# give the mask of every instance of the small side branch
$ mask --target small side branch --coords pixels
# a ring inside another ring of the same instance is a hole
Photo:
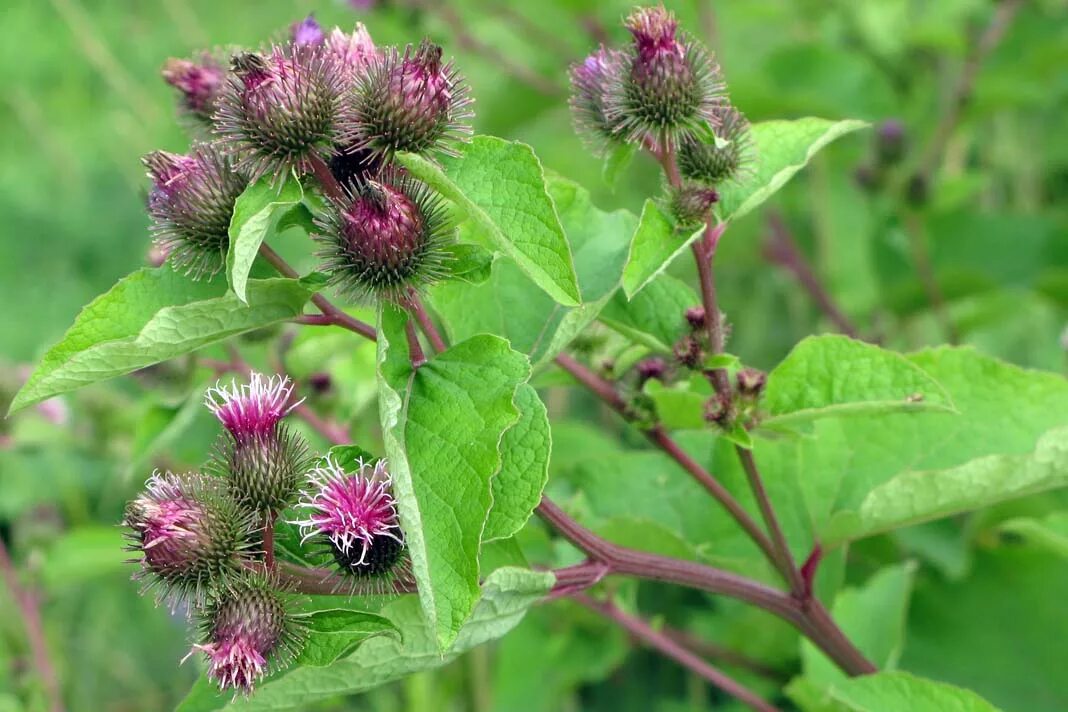
[[[19,581],[17,572],[2,537],[0,537],[0,571],[9,592],[20,613],[33,659],[34,666],[45,690],[51,712],[63,712],[64,708],[58,679],[49,654],[37,599],[31,591],[23,587]]]
[[[614,622],[626,630],[633,638],[673,660],[683,667],[698,675],[710,684],[737,699],[758,712],[780,712],[779,708],[775,707],[747,688],[716,668],[663,632],[654,628],[640,618],[627,614],[612,603],[597,601],[583,594],[576,594],[573,598],[576,602]]]

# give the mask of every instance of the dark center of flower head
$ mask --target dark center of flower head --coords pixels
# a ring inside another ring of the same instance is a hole
[[[373,577],[389,572],[400,559],[404,548],[403,542],[388,536],[379,536],[374,538],[364,553],[359,547],[350,547],[347,551],[331,541],[330,549],[336,563],[358,577]]]
[[[179,190],[197,170],[197,160],[191,156],[160,151],[155,151],[144,158],[148,173],[153,182],[153,194],[169,197]]]
[[[387,184],[371,182],[365,190],[342,214],[342,229],[347,253],[365,269],[380,271],[382,282],[391,282],[393,277],[402,278],[412,272],[416,266],[425,242],[425,219],[418,205],[402,191]]]
[[[401,110],[410,120],[436,122],[448,112],[452,96],[448,79],[442,71],[442,48],[425,40],[413,54],[406,53],[399,65],[395,67],[390,77],[391,95],[397,109]]]
[[[201,530],[198,524],[205,515],[202,507],[196,502],[183,497],[158,501],[146,498],[135,502],[131,526],[139,533],[146,562],[151,569],[161,574],[182,570],[194,562],[205,547]]]

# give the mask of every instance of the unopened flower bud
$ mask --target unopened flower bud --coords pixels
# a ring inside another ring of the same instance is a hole
[[[224,265],[229,243],[229,226],[235,202],[247,185],[247,180],[233,170],[229,160],[212,144],[197,144],[188,156],[159,151],[146,155],[143,160],[153,184],[148,201],[148,211],[153,220],[151,229],[158,245],[176,269],[196,277],[215,274]]]
[[[572,91],[570,101],[573,121],[576,131],[586,139],[591,149],[600,154],[609,146],[621,140],[619,121],[609,120],[606,110],[606,103],[611,87],[620,83],[624,60],[622,53],[616,50],[607,49],[602,45],[599,49],[571,68],[570,74]]]
[[[313,14],[309,14],[304,20],[293,23],[290,28],[291,40],[294,45],[301,45],[318,46],[324,42],[325,36],[322,28],[315,19]]]
[[[305,635],[305,629],[289,611],[285,599],[273,580],[261,574],[249,573],[218,591],[201,615],[200,628],[201,641],[193,646],[190,655],[198,651],[205,655],[208,665],[207,674],[223,691],[232,690],[237,694],[250,695],[257,683],[271,671],[283,668],[300,652]]]
[[[248,384],[238,387],[235,381],[229,387],[217,386],[208,390],[206,404],[228,431],[220,441],[212,458],[211,469],[226,480],[232,497],[255,512],[278,512],[295,500],[301,479],[309,462],[306,442],[283,426],[280,420],[297,404],[289,404],[292,388],[288,378],[276,377],[265,380],[261,374],[253,373]]]
[[[220,97],[215,117],[216,131],[227,150],[236,156],[235,166],[255,179],[264,175],[280,175],[292,169],[306,174],[316,157],[327,161],[338,136],[338,117],[340,109],[342,78],[332,67],[322,48],[305,45],[292,45],[287,47],[276,47],[266,54],[247,52],[236,55],[232,61],[232,73]]]
[[[723,427],[727,427],[733,421],[735,414],[734,406],[729,394],[721,393],[712,396],[704,403],[704,417],[707,422]]]
[[[195,60],[171,58],[167,61],[162,70],[162,78],[181,93],[180,107],[182,111],[205,125],[210,125],[217,101],[224,84],[227,72],[225,67],[210,54],[205,53]]]
[[[876,149],[879,163],[884,166],[896,164],[904,157],[907,145],[905,128],[904,123],[897,119],[888,119],[879,126],[876,136]]]
[[[632,35],[634,42],[627,55],[620,78],[610,90],[606,103],[606,114],[611,125],[619,127],[629,141],[640,142],[659,151],[669,150],[678,145],[679,140],[694,133],[705,121],[718,126],[713,110],[725,103],[725,88],[717,66],[706,49],[679,31],[675,17],[662,6],[637,9],[627,18],[625,25]]]
[[[368,69],[357,76],[355,88],[349,93],[346,143],[386,156],[403,151],[425,154],[434,151],[455,155],[451,143],[466,139],[472,131],[466,121],[473,115],[469,108],[471,101],[468,88],[451,63],[443,61],[441,47],[425,40],[416,49],[409,45],[401,55],[396,49],[388,50],[374,60]]]
[[[679,147],[678,162],[680,173],[686,178],[714,185],[730,180],[743,180],[751,169],[755,158],[749,123],[743,114],[733,107],[721,107],[714,110],[715,118],[714,138],[696,135],[688,135]]]
[[[375,297],[403,295],[408,289],[419,289],[439,279],[444,273],[442,248],[453,232],[439,198],[420,182],[400,172],[388,171],[379,180],[369,181],[351,190],[342,204],[335,204],[317,219],[321,231],[317,237],[323,248],[319,254],[324,258],[323,269],[342,292],[357,301]]]
[[[684,366],[691,369],[697,369],[701,367],[704,359],[704,349],[700,340],[693,335],[684,335],[675,345],[673,351],[676,359]]]
[[[179,475],[157,473],[146,482],[146,490],[127,506],[124,523],[130,530],[131,550],[140,552],[142,565],[150,583],[157,583],[169,594],[188,595],[197,601],[202,598],[209,582],[239,572],[251,541],[255,522],[228,497],[220,480],[197,474]]]
[[[693,331],[698,331],[704,329],[706,325],[706,313],[703,306],[694,306],[686,309],[684,315],[686,320]]]
[[[662,358],[656,357],[652,357],[640,361],[637,365],[637,369],[640,385],[651,379],[663,380],[665,374],[667,370],[667,364]]]
[[[372,464],[359,461],[356,471],[348,473],[328,456],[322,466],[313,469],[309,475],[298,507],[308,510],[307,518],[293,522],[300,527],[304,541],[312,539],[324,544],[343,573],[362,579],[389,577],[403,558],[405,543],[398,519],[396,504],[391,492],[391,479],[384,459]]]
[[[736,376],[736,381],[738,390],[741,395],[749,397],[759,397],[765,388],[767,378],[765,373],[755,368],[747,367],[739,370]]]
[[[715,189],[697,183],[687,182],[680,187],[671,189],[668,207],[677,224],[681,228],[694,228],[706,222],[714,205],[719,200],[719,195]]]

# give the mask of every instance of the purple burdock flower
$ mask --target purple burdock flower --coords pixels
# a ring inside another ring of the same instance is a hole
[[[253,511],[269,513],[283,510],[294,499],[308,462],[307,446],[303,439],[286,428],[281,421],[299,402],[291,404],[292,386],[287,377],[276,376],[268,379],[257,373],[252,373],[248,383],[239,386],[233,381],[229,387],[217,385],[206,393],[206,404],[228,431],[219,441],[209,467],[226,481],[232,497]]]
[[[600,153],[621,140],[618,122],[609,120],[606,111],[606,103],[609,90],[612,85],[619,82],[623,64],[622,53],[602,47],[571,68],[570,72],[572,91],[570,103],[575,130],[586,138],[591,150]]]
[[[731,105],[712,110],[715,117],[713,136],[688,135],[681,141],[678,154],[678,164],[680,172],[684,177],[710,185],[731,181],[744,181],[751,174],[755,160],[755,150],[748,121],[742,113]]]
[[[690,326],[695,331],[704,329],[706,325],[706,313],[703,306],[698,305],[687,308],[684,313],[684,317]]]
[[[186,113],[206,125],[210,125],[218,97],[222,89],[227,73],[225,67],[210,54],[205,53],[195,60],[171,58],[165,64],[162,71],[162,78],[181,93],[180,107]]]
[[[304,630],[288,610],[285,599],[273,580],[260,574],[246,574],[232,581],[211,599],[203,612],[200,627],[201,642],[194,644],[189,655],[199,651],[205,655],[208,664],[207,675],[223,690],[233,690],[235,694],[250,695],[257,683],[270,671],[283,667],[298,653],[303,642]]]
[[[651,379],[663,380],[667,370],[667,365],[663,358],[657,357],[653,357],[640,361],[637,365],[637,369],[640,385]]]
[[[292,45],[284,47],[275,47],[266,54],[247,52],[236,55],[231,62],[233,72],[220,96],[214,118],[217,135],[227,150],[235,156],[235,166],[255,179],[265,175],[278,176],[290,170],[307,173],[316,159],[328,160],[338,136],[338,117],[341,99],[342,79],[320,46]]]
[[[291,403],[293,384],[287,376],[273,376],[266,379],[262,374],[252,372],[248,382],[239,386],[235,379],[229,386],[217,384],[206,392],[205,404],[229,432],[236,442],[245,442],[258,437],[264,437],[274,433],[279,422],[303,400]]]
[[[188,155],[156,151],[145,156],[142,160],[153,183],[148,200],[148,211],[153,221],[151,228],[156,243],[175,269],[197,278],[217,273],[224,264],[229,242],[229,225],[235,202],[247,186],[247,180],[234,171],[228,159],[212,144],[195,144]]]
[[[338,71],[342,73],[346,82],[351,82],[358,73],[368,69],[379,56],[378,52],[368,31],[362,23],[356,23],[355,27],[351,33],[346,33],[335,27],[325,39],[325,47],[327,56],[334,64]]]
[[[209,581],[238,571],[247,552],[254,523],[248,514],[242,512],[227,495],[221,481],[198,474],[177,475],[157,472],[147,481],[145,491],[127,505],[124,523],[129,529],[130,550],[140,552],[145,573],[150,575],[149,584],[159,583],[167,594],[187,595],[198,601]]]
[[[634,40],[623,61],[624,66],[617,80],[610,85],[605,102],[605,113],[610,124],[618,127],[628,141],[639,142],[656,151],[672,150],[681,138],[701,129],[706,122],[715,125],[714,107],[725,105],[725,87],[718,68],[705,48],[678,30],[678,24],[673,15],[662,6],[637,9],[627,19],[625,23]]]
[[[344,203],[336,204],[317,219],[320,231],[316,238],[324,247],[318,254],[325,259],[322,266],[332,283],[350,298],[359,301],[382,296],[393,297],[402,295],[413,289],[419,290],[439,279],[444,273],[444,254],[442,249],[452,234],[452,227],[445,214],[440,198],[420,182],[403,173],[387,170],[378,178],[350,188]]]
[[[327,542],[335,560],[348,574],[366,578],[388,574],[400,559],[404,548],[404,538],[398,522],[396,503],[391,493],[391,480],[384,459],[372,465],[359,459],[357,471],[349,474],[328,456],[323,466],[315,468],[308,476],[308,489],[303,492],[298,507],[309,510],[308,518],[292,522],[300,527],[304,542],[315,537]]]
[[[309,14],[304,20],[295,23],[290,27],[291,39],[294,45],[304,45],[317,46],[322,44],[325,38],[325,35],[322,28],[315,19],[313,14]]]
[[[466,120],[473,115],[469,108],[471,101],[467,86],[450,62],[443,62],[441,47],[425,40],[416,49],[409,45],[402,54],[391,48],[375,58],[367,70],[357,75],[355,89],[348,94],[348,123],[344,144],[357,149],[366,149],[378,155],[388,156],[401,151],[424,153],[436,151],[455,156],[452,143],[466,139],[472,131]]]

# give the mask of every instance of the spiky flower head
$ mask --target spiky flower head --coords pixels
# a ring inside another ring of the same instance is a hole
[[[279,175],[287,171],[308,172],[315,157],[327,160],[337,139],[341,96],[341,77],[332,68],[321,47],[292,44],[284,47],[276,46],[266,53],[244,52],[232,58],[232,72],[219,99],[218,108],[214,117],[217,133],[227,150],[236,156],[235,166],[255,179],[264,175]]]
[[[317,238],[324,248],[318,253],[324,260],[322,267],[329,275],[330,282],[351,298],[361,300],[373,297],[398,297],[413,289],[418,290],[441,278],[444,273],[444,248],[453,232],[445,213],[441,197],[402,171],[385,170],[380,177],[349,188],[343,204],[335,203],[317,219],[320,230]]]
[[[207,604],[200,617],[200,642],[193,645],[190,655],[198,651],[204,654],[208,664],[207,674],[223,691],[232,690],[237,694],[249,695],[260,680],[270,672],[285,667],[300,651],[307,633],[298,618],[289,611],[285,594],[272,578],[263,574],[247,572],[243,576],[218,591]]]
[[[205,52],[195,59],[185,59],[171,58],[166,61],[161,73],[165,82],[178,90],[181,96],[180,107],[182,111],[203,124],[210,125],[219,95],[225,82],[227,71],[224,65],[210,53]]]
[[[145,491],[127,505],[123,524],[129,528],[130,550],[140,552],[143,570],[149,586],[160,585],[165,595],[187,596],[196,601],[202,600],[211,582],[236,575],[249,555],[255,523],[250,515],[239,508],[229,496],[220,480],[193,473],[180,475],[155,472],[147,482]]]
[[[306,18],[291,25],[290,30],[291,41],[295,45],[302,45],[317,46],[322,44],[325,39],[325,34],[322,28],[315,19],[313,14],[309,14]]]
[[[441,47],[425,40],[416,48],[408,45],[402,54],[393,47],[374,58],[366,70],[357,76],[354,89],[348,93],[348,128],[346,132],[346,143],[387,157],[402,151],[426,154],[433,151],[455,155],[452,144],[467,139],[472,130],[467,121],[471,116],[469,89],[451,62],[443,61]]]
[[[369,68],[380,56],[366,27],[361,23],[357,23],[351,33],[346,33],[336,27],[325,37],[325,47],[327,56],[333,63],[337,71],[342,74],[348,86],[359,73]]]
[[[289,404],[292,388],[288,378],[278,376],[266,380],[261,374],[252,373],[248,383],[239,386],[233,381],[229,387],[217,385],[207,391],[206,404],[228,431],[217,444],[209,466],[212,472],[225,479],[232,497],[251,510],[257,512],[277,512],[289,505],[296,497],[301,479],[309,463],[307,445],[303,438],[287,429],[280,421],[297,403]]]
[[[719,198],[717,191],[702,184],[686,181],[680,187],[670,189],[668,207],[671,214],[680,228],[693,228],[705,222],[708,218],[711,210]]]
[[[610,121],[606,108],[609,92],[612,86],[620,83],[625,59],[620,51],[606,48],[602,45],[581,62],[572,66],[570,73],[572,91],[570,101],[573,123],[577,132],[585,137],[590,148],[600,154],[610,146],[622,140],[618,118]]]
[[[661,6],[636,9],[624,22],[634,40],[625,57],[623,69],[607,94],[605,109],[609,124],[617,125],[627,140],[642,143],[653,150],[664,151],[674,148],[680,140],[698,130],[705,121],[715,124],[714,109],[726,103],[725,88],[718,66],[705,48],[680,31],[674,15]]]
[[[262,374],[254,372],[249,375],[249,382],[238,385],[234,379],[230,385],[220,384],[208,389],[205,396],[205,405],[219,420],[236,442],[245,442],[274,433],[279,422],[302,401],[291,402],[293,385],[288,377],[278,375],[267,378]]]
[[[247,180],[234,171],[229,159],[213,144],[195,144],[188,155],[156,151],[145,156],[142,160],[153,183],[148,200],[148,211],[153,221],[151,229],[156,243],[176,269],[197,278],[217,273],[224,264],[229,242],[228,229],[235,202],[247,186]]]
[[[293,522],[300,527],[304,541],[316,539],[326,543],[335,561],[344,572],[358,578],[371,578],[389,575],[401,560],[404,552],[404,537],[399,525],[396,504],[391,492],[391,479],[385,461],[369,462],[359,459],[355,471],[347,472],[328,456],[321,465],[310,472],[298,508],[309,510],[307,518]]]
[[[742,113],[732,106],[718,108],[715,112],[714,135],[691,135],[680,144],[678,155],[678,164],[680,172],[684,177],[708,184],[717,184],[731,180],[737,181],[744,180],[751,171],[755,160],[755,150],[748,121]]]

